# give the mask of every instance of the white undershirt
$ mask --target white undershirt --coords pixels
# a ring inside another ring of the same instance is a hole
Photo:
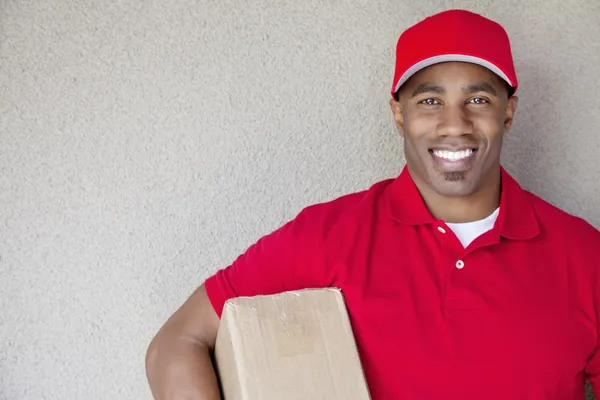
[[[465,249],[474,240],[486,232],[492,229],[499,214],[499,207],[489,216],[484,219],[466,223],[445,223],[455,234]]]

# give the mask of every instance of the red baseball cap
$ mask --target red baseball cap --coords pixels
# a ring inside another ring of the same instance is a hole
[[[474,63],[487,68],[505,80],[513,89],[513,93],[517,91],[518,84],[511,51],[511,47],[508,35],[501,25],[476,13],[464,10],[449,10],[428,17],[409,28],[402,33],[397,43],[395,73],[392,88],[392,97],[401,86],[415,73],[431,65],[443,62],[454,61]]]

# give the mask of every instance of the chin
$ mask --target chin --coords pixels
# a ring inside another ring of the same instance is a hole
[[[433,191],[443,196],[450,197],[464,197],[473,194],[477,188],[477,184],[471,179],[469,172],[438,172],[433,175],[435,176],[430,176],[429,185]]]

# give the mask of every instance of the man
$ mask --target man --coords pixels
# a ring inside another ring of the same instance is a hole
[[[254,244],[230,266],[210,277],[165,324],[153,341],[147,355],[148,379],[156,399],[219,399],[217,382],[209,354],[214,344],[224,301],[232,297],[274,293],[312,287],[340,286],[345,296],[372,399],[505,399],[550,400],[583,399],[586,378],[597,392],[600,388],[600,354],[598,350],[600,321],[600,232],[581,219],[571,216],[521,188],[500,164],[503,137],[512,124],[517,106],[517,83],[508,36],[499,24],[468,11],[452,10],[429,17],[404,32],[398,41],[396,69],[390,106],[403,141],[407,164],[398,178],[380,182],[365,191],[305,208],[296,218]]]

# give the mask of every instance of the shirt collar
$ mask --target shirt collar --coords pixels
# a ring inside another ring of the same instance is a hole
[[[502,191],[501,189],[500,212],[494,229],[503,237],[514,240],[526,240],[534,237],[540,232],[539,225],[530,198],[530,194],[521,187],[518,182],[501,166]],[[392,217],[403,224],[412,225],[422,225],[441,222],[434,218],[427,208],[416,185],[413,180],[406,165],[402,172],[392,183],[388,189],[387,193],[389,209]]]

